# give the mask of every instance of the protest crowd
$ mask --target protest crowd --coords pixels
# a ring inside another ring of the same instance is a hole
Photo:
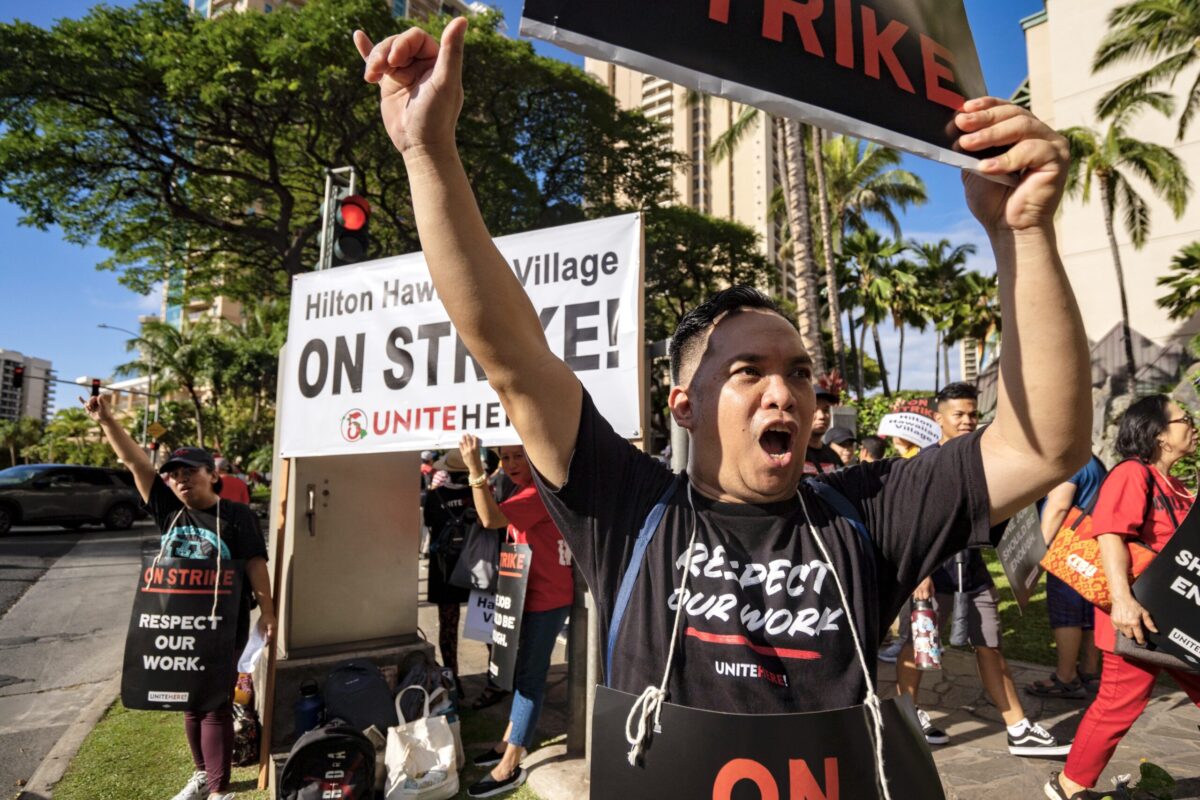
[[[467,22],[457,18],[438,40],[417,27],[375,42],[360,30],[353,34],[369,83],[379,85],[383,123],[408,171],[417,228],[436,292],[465,347],[481,366],[521,441],[497,447],[467,432],[456,447],[421,453],[422,556],[428,572],[426,601],[438,607],[438,663],[419,675],[429,725],[419,732],[401,709],[385,727],[400,729],[397,784],[389,735],[387,797],[441,797],[466,759],[455,751],[456,711],[428,711],[510,703],[504,738],[469,761],[488,772],[466,789],[470,797],[501,796],[525,783],[555,641],[568,624],[578,576],[590,591],[600,623],[602,664],[592,751],[593,797],[642,797],[668,784],[684,796],[727,796],[737,782],[766,780],[753,771],[718,776],[719,795],[692,761],[760,724],[765,740],[834,746],[822,769],[804,760],[791,773],[827,787],[840,780],[842,797],[942,798],[930,747],[954,747],[953,740],[917,702],[924,672],[939,670],[943,644],[971,647],[982,687],[1003,719],[1010,755],[1050,759],[1044,790],[1050,800],[1089,799],[1121,740],[1143,713],[1158,678],[1164,674],[1200,706],[1199,670],[1160,645],[1168,625],[1148,610],[1133,581],[1171,542],[1195,499],[1171,469],[1198,449],[1194,419],[1176,403],[1159,393],[1136,400],[1121,418],[1115,446],[1121,461],[1107,465],[1092,453],[1090,365],[1082,321],[1056,248],[1053,222],[1068,174],[1066,140],[1021,107],[990,97],[967,99],[954,118],[965,153],[990,153],[964,181],[966,202],[991,241],[999,275],[1005,343],[996,411],[982,421],[976,386],[951,382],[930,398],[899,401],[875,431],[835,423],[843,392],[815,371],[795,326],[772,300],[752,287],[729,286],[687,312],[670,338],[670,416],[690,438],[686,468],[678,473],[616,432],[578,376],[548,347],[543,321],[488,233],[455,148]],[[257,646],[270,642],[276,625],[265,547],[246,487],[223,461],[198,448],[179,448],[156,468],[113,417],[104,398],[92,397],[85,407],[131,472],[163,538],[151,571],[214,558],[218,569],[200,599],[230,609],[235,634],[215,658],[231,686],[258,607]],[[1006,660],[999,592],[984,554],[1001,543],[1011,518],[1035,504],[1057,663],[1044,679],[1019,687]],[[186,709],[184,725],[196,772],[174,800],[227,800],[234,739],[232,696],[208,709]],[[467,699],[459,664],[459,640],[463,606],[484,583],[496,604],[486,689]],[[1077,701],[1086,709],[1072,738],[1052,735],[1022,705],[1028,695]],[[896,663],[897,694],[880,696],[876,662]],[[222,593],[221,560],[237,563],[245,578]],[[433,759],[423,770],[411,766],[418,750]]]

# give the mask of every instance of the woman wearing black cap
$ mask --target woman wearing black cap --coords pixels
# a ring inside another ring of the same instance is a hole
[[[219,499],[221,484],[212,455],[202,448],[178,448],[156,472],[148,456],[111,414],[107,395],[84,400],[89,417],[98,422],[113,450],[131,472],[141,496],[153,514],[162,535],[162,557],[171,558],[244,560],[248,589],[242,600],[237,620],[235,653],[240,653],[249,637],[250,594],[260,607],[259,627],[267,641],[272,639],[276,621],[266,563],[266,547],[255,516],[248,506]],[[234,686],[229,686],[230,698],[220,709],[206,713],[185,712],[185,728],[196,771],[175,800],[231,800],[235,795],[228,790],[233,739],[232,696]]]

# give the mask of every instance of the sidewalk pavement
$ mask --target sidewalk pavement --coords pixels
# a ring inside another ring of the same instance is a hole
[[[1043,798],[1043,787],[1050,772],[1061,770],[1065,759],[1018,758],[1008,754],[1005,730],[1000,715],[983,691],[977,675],[974,655],[968,652],[947,651],[942,672],[925,674],[918,702],[951,737],[951,744],[933,748],[948,800],[1007,800],[1012,797]],[[1200,711],[1168,679],[1157,688],[1150,705],[1121,744],[1101,780],[1100,788],[1111,787],[1110,779],[1120,773],[1137,773],[1139,760],[1145,758],[1165,768],[1180,782],[1174,800],[1200,800]],[[524,762],[529,771],[528,786],[544,800],[576,800],[586,796],[587,770],[583,759],[567,757],[564,739],[530,753]],[[1025,695],[1024,686],[1049,674],[1049,668],[1017,662],[1009,662],[1028,717],[1063,739],[1071,739],[1086,707],[1085,702]],[[541,741],[563,736],[567,727],[567,698],[565,648],[561,640],[554,653],[538,735]],[[483,689],[487,658],[485,645],[460,639],[459,658],[469,701]],[[421,628],[436,642],[437,607],[422,603],[419,611]],[[894,666],[879,663],[879,695],[886,697],[895,692]],[[483,712],[501,719],[507,716],[509,704],[504,701]]]
[[[134,591],[134,578],[141,564],[142,541],[149,528],[140,525],[127,532],[83,536],[71,550],[58,559],[0,621],[0,657],[4,681],[0,681],[0,736],[22,738],[22,755],[30,762],[21,770],[30,778],[20,795],[23,800],[41,800],[47,797],[88,732],[114,699],[123,656],[123,648]],[[23,787],[0,786],[0,797],[10,798]]]

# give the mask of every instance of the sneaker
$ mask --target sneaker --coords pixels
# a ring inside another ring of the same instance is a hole
[[[1071,747],[1070,743],[1061,743],[1038,724],[1028,725],[1018,736],[1007,734],[1009,754],[1020,756],[1047,757],[1068,755]]]
[[[887,663],[896,663],[899,655],[904,645],[904,641],[900,639],[896,639],[880,649],[877,656],[878,660]]]
[[[527,776],[526,770],[520,766],[505,780],[497,781],[489,774],[468,788],[468,796],[472,798],[481,798],[494,796],[514,790],[523,784]]]
[[[1070,795],[1068,795],[1060,782],[1060,773],[1056,772],[1051,774],[1050,778],[1044,787],[1044,792],[1048,800],[1100,800],[1104,795],[1085,789]]]
[[[207,776],[205,771],[196,770],[192,775],[185,786],[172,800],[207,800],[208,795],[207,780]]]
[[[917,714],[923,733],[928,744],[933,745],[944,745],[949,743],[949,737],[947,733],[933,725],[929,716],[924,710],[918,709]]]
[[[215,796],[210,796],[209,800],[236,800],[235,793],[229,792],[231,793],[227,793]]]
[[[491,767],[499,764],[502,759],[503,753],[497,752],[492,747],[487,750],[475,756],[472,760],[472,764],[476,767]]]

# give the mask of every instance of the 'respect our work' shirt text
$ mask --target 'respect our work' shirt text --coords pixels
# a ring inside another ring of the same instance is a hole
[[[740,713],[794,713],[862,704],[866,685],[831,571],[836,570],[845,587],[868,664],[873,671],[880,637],[919,581],[949,555],[969,545],[993,544],[978,434],[961,437],[925,459],[891,460],[852,467],[821,478],[856,506],[872,538],[868,541],[802,484],[802,499],[831,556],[828,562],[808,530],[799,499],[760,505],[717,502],[692,491],[696,514],[689,509],[686,480],[620,438],[598,412],[585,391],[578,435],[566,482],[556,490],[538,478],[541,493],[596,598],[601,629],[606,639],[618,588],[647,515],[672,480],[680,480],[647,552],[615,642],[610,686],[634,694],[661,682],[675,613],[681,601],[685,610],[668,685],[668,702],[701,709]],[[697,536],[685,596],[678,593],[693,523]]]
[[[160,477],[156,476],[150,492],[147,504],[163,537],[163,557],[172,558],[215,560],[219,544],[221,559],[248,561],[253,557],[267,558],[266,546],[255,515],[247,505],[224,500],[208,509],[200,510],[187,508]],[[243,578],[244,591],[239,611],[236,640],[240,646],[248,639],[251,590],[248,578]],[[220,512],[220,538],[217,534],[217,508]]]

